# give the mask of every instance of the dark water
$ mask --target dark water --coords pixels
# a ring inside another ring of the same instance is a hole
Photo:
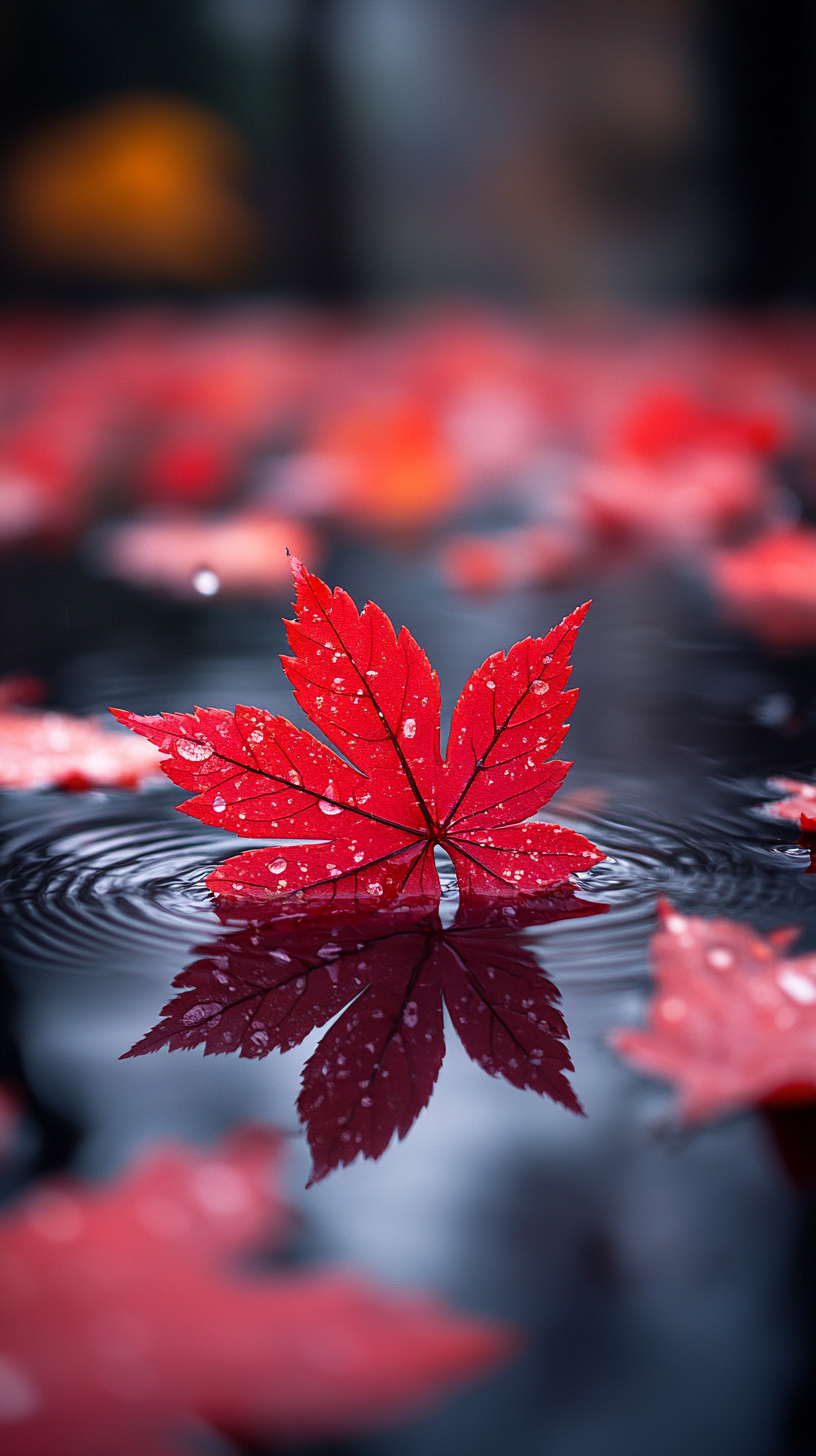
[[[690,911],[749,919],[760,928],[799,923],[802,947],[816,945],[816,883],[793,830],[758,815],[768,774],[816,765],[816,675],[812,658],[770,659],[720,625],[693,573],[653,568],[575,585],[560,594],[521,593],[485,602],[455,599],[441,590],[426,555],[348,549],[325,567],[360,601],[369,595],[414,632],[440,673],[447,713],[468,673],[490,652],[546,628],[589,594],[595,601],[576,653],[575,681],[582,693],[566,748],[576,764],[556,805],[563,822],[588,834],[609,856],[583,878],[582,894],[610,906],[604,916],[530,929],[525,937],[562,994],[585,1119],[484,1075],[451,1037],[436,1094],[408,1137],[376,1163],[359,1163],[304,1192],[309,1160],[294,1112],[301,1066],[315,1044],[258,1063],[175,1052],[120,1063],[119,1056],[157,1020],[172,978],[220,927],[202,881],[214,861],[247,845],[173,813],[180,795],[166,787],[128,794],[7,796],[2,805],[4,956],[16,994],[18,1039],[27,1079],[41,1104],[78,1131],[75,1166],[93,1175],[111,1172],[139,1145],[164,1134],[206,1139],[240,1117],[270,1118],[292,1134],[292,1192],[303,1214],[301,1254],[356,1262],[389,1280],[433,1286],[461,1307],[509,1317],[528,1331],[524,1353],[500,1374],[426,1417],[347,1448],[371,1456],[488,1456],[511,1451],[546,1456],[765,1456],[793,1449],[788,1414],[807,1361],[797,1248],[804,1214],[762,1121],[746,1114],[681,1136],[670,1119],[671,1094],[625,1068],[604,1044],[610,1028],[638,1019],[649,990],[648,945],[657,894]],[[77,567],[32,568],[4,582],[31,634],[18,636],[19,665],[51,673],[53,702],[76,711],[99,711],[109,703],[145,711],[250,702],[300,717],[274,655],[283,647],[280,605],[168,607],[89,581]]]

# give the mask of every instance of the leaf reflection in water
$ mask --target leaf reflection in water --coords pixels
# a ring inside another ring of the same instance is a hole
[[[443,1001],[468,1055],[489,1074],[549,1097],[578,1114],[583,1111],[564,1072],[574,1070],[565,1043],[568,1034],[555,986],[546,978],[521,933],[529,926],[597,914],[607,908],[579,899],[569,885],[512,906],[473,901],[461,904],[452,925],[443,927],[436,902],[362,916],[259,916],[256,906],[246,926],[198,949],[198,957],[172,983],[181,991],[164,1009],[160,1023],[126,1054],[128,1058],[167,1046],[172,1050],[203,1045],[206,1054],[234,1052],[256,1058],[300,1044],[314,1029],[337,1017],[306,1065],[297,1109],[306,1127],[313,1158],[311,1184],[358,1157],[380,1158],[395,1132],[403,1139],[430,1098],[444,1055]]]

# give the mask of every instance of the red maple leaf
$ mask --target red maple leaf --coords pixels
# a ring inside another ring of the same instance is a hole
[[[528,639],[494,655],[472,674],[455,706],[446,760],[441,759],[439,682],[425,654],[403,626],[398,636],[386,615],[372,602],[360,613],[345,591],[331,589],[294,561],[297,620],[286,625],[293,656],[281,659],[299,704],[339,753],[280,717],[256,708],[196,709],[195,714],[142,715],[112,708],[116,717],[168,754],[161,767],[178,786],[199,791],[181,811],[244,835],[324,842],[249,851],[227,862],[208,877],[208,887],[227,899],[281,900],[308,894],[311,904],[363,903],[384,905],[400,898],[426,900],[440,894],[433,849],[439,846],[451,856],[463,893],[509,896],[541,892],[605,857],[585,838],[561,826],[526,821],[550,799],[572,765],[552,759],[568,731],[565,721],[578,693],[566,690],[571,649],[588,604],[575,610],[544,638]]]
[[[489,1369],[512,1344],[508,1330],[490,1321],[460,1318],[431,1297],[394,1291],[349,1270],[243,1272],[234,1262],[263,1233],[279,1242],[290,1215],[279,1194],[282,1139],[260,1129],[242,1129],[209,1153],[174,1145],[152,1153],[102,1190],[64,1179],[40,1184],[0,1220],[0,1418],[5,1456],[171,1456],[215,1430],[245,1441],[276,1442],[344,1435],[411,1408],[454,1381]]]
[[[125,1055],[204,1045],[205,1054],[236,1052],[251,1059],[294,1047],[317,1027],[338,1016],[306,1065],[298,1108],[307,1130],[314,1161],[311,1183],[360,1156],[378,1158],[396,1133],[403,1138],[431,1097],[444,1055],[443,999],[466,1051],[487,1072],[550,1097],[576,1113],[582,1110],[564,1073],[573,1068],[563,1040],[568,1036],[556,988],[543,976],[532,951],[522,943],[519,932],[525,925],[598,914],[605,908],[576,899],[570,887],[562,887],[544,903],[538,896],[534,905],[461,907],[452,926],[443,929],[434,905],[358,916],[259,921],[198,949],[198,958],[173,981],[181,991],[163,1010],[163,1020]]]
[[[639,1069],[677,1084],[681,1116],[691,1122],[759,1103],[771,1097],[810,1099],[816,1097],[816,953],[790,958],[784,953],[797,931],[783,928],[763,938],[752,927],[722,918],[710,920],[680,914],[664,901],[659,906],[660,925],[652,940],[652,957],[657,986],[646,1030],[621,1029],[612,1034],[612,1045]]]

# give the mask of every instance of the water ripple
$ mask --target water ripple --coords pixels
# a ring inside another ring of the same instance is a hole
[[[5,912],[2,942],[15,961],[55,971],[109,974],[113,969],[162,976],[183,962],[178,958],[221,926],[203,881],[215,863],[252,843],[205,828],[173,812],[169,799],[160,795],[126,802],[116,797],[44,803],[44,797],[19,807],[6,829],[0,886],[0,906]],[[665,895],[684,910],[750,919],[760,927],[807,920],[816,910],[816,879],[802,876],[809,857],[797,848],[793,831],[752,813],[756,786],[727,785],[714,807],[680,820],[623,793],[612,794],[612,809],[562,818],[594,839],[609,857],[581,877],[581,893],[610,907],[604,916],[531,930],[549,972],[573,984],[641,984],[647,971],[646,950],[657,895]],[[450,899],[450,873],[443,870],[443,888]]]

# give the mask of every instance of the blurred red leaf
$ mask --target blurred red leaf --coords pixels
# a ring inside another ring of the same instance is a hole
[[[461,485],[461,472],[440,427],[437,408],[419,399],[381,399],[376,396],[358,401],[320,421],[305,459],[320,463],[335,480],[333,505],[359,526],[405,528],[422,524],[448,511]]]
[[[801,830],[798,845],[810,851],[810,863],[804,874],[816,874],[816,785],[797,780],[778,777],[769,780],[769,786],[786,794],[786,798],[762,805],[762,809],[770,817],[798,823]]]
[[[106,787],[135,789],[146,778],[157,773],[160,766],[159,753],[151,744],[138,742],[103,728],[93,720],[84,720],[55,712],[36,712],[6,706],[0,697],[0,788],[31,789],[54,787],[76,791]]]
[[[530,524],[517,528],[489,533],[453,535],[442,550],[440,562],[443,576],[454,589],[466,592],[488,592],[534,585],[553,585],[560,582],[590,555],[591,542],[579,534],[557,526]]]
[[[802,1101],[816,1098],[816,952],[792,958],[784,953],[797,932],[783,928],[764,938],[749,926],[727,920],[682,916],[664,901],[659,907],[660,925],[652,940],[652,958],[657,987],[645,1030],[619,1029],[612,1035],[612,1045],[639,1070],[675,1083],[681,1116],[690,1123],[753,1105],[772,1097]]]
[[[215,519],[183,514],[130,521],[109,532],[104,550],[105,566],[111,575],[144,587],[159,588],[179,596],[212,595],[219,591],[227,595],[266,595],[286,588],[289,578],[286,549],[317,551],[314,533],[298,522],[266,516],[260,513],[243,512]],[[200,590],[203,577],[206,589]]]
[[[392,1291],[348,1271],[249,1273],[233,1260],[263,1233],[279,1241],[290,1218],[278,1192],[282,1142],[270,1133],[247,1127],[209,1153],[174,1145],[152,1154],[102,1190],[63,1180],[39,1185],[0,1221],[0,1303],[3,1333],[0,1360],[0,1413],[7,1456],[168,1456],[209,1428],[250,1440],[280,1441],[346,1434],[411,1407],[455,1380],[487,1369],[507,1352],[510,1332],[488,1321],[458,1318],[430,1297]]]
[[[742,548],[716,553],[711,566],[715,586],[731,619],[749,631],[768,647],[784,650],[804,649],[816,645],[816,530],[806,525],[765,533]]]
[[[636,400],[628,413],[620,420],[614,433],[613,445],[622,453],[639,459],[656,461],[695,448],[767,454],[779,449],[784,441],[784,429],[781,419],[769,410],[738,410],[717,408],[677,389],[663,388],[645,392]]]
[[[323,842],[250,851],[225,863],[208,877],[207,886],[225,899],[286,900],[308,894],[311,904],[389,904],[401,898],[423,901],[440,893],[433,851],[438,845],[450,855],[464,894],[535,894],[604,858],[583,836],[553,824],[522,822],[548,802],[571,766],[552,758],[568,732],[564,721],[578,694],[565,688],[571,672],[569,656],[587,606],[578,608],[544,638],[526,640],[492,656],[472,674],[455,707],[446,761],[441,758],[439,682],[426,656],[404,627],[397,638],[390,620],[371,602],[360,614],[347,593],[329,588],[295,561],[297,621],[287,624],[293,656],[281,659],[299,704],[345,759],[286,720],[255,708],[197,709],[195,713],[146,716],[112,708],[116,717],[168,754],[161,768],[181,787],[200,791],[181,811],[241,834]]]
[[[311,1031],[342,1012],[306,1064],[298,1109],[307,1128],[314,1159],[312,1182],[361,1155],[377,1159],[397,1132],[402,1139],[430,1098],[444,1056],[443,999],[468,1055],[489,1073],[544,1094],[578,1113],[581,1107],[563,1073],[573,1067],[563,1042],[568,1031],[557,1005],[559,995],[519,936],[523,926],[597,914],[604,908],[577,899],[570,887],[560,887],[545,901],[539,897],[525,906],[461,906],[453,925],[443,929],[434,905],[359,916],[260,921],[199,949],[199,957],[172,983],[183,990],[163,1009],[163,1020],[125,1055],[135,1056],[167,1045],[171,1050],[203,1045],[207,1054],[230,1052],[255,1058],[297,1046]]]
[[[606,534],[633,536],[662,551],[668,546],[692,547],[720,539],[736,526],[759,517],[769,498],[768,483],[756,458],[748,453],[699,450],[669,461],[593,461],[586,466],[578,481],[579,495],[591,523]]]
[[[764,813],[770,817],[798,823],[801,827],[816,828],[816,792],[816,785],[799,780],[782,777],[776,777],[769,780],[769,787],[786,795],[783,799],[767,803],[762,806]]]

